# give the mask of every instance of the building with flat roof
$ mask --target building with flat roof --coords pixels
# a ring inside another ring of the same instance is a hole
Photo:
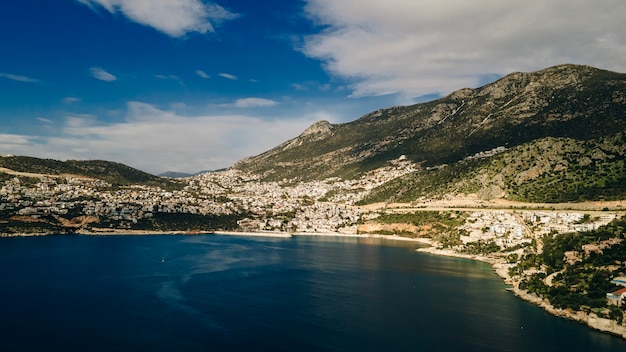
[[[626,277],[621,276],[623,277],[617,277],[615,278],[610,282],[617,285],[626,286]]]

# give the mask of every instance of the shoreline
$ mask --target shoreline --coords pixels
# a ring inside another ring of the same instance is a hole
[[[23,237],[35,237],[65,235],[68,236],[76,235],[93,236],[139,236],[162,235],[180,235],[184,236],[205,235],[235,236],[252,237],[291,238],[298,236],[304,237],[307,236],[339,237],[352,238],[367,238],[380,239],[421,243],[432,247],[434,243],[431,239],[420,237],[413,238],[394,235],[370,234],[352,234],[333,232],[321,232],[317,233],[301,232],[289,233],[285,232],[261,231],[227,231],[223,230],[207,231],[160,231],[138,230],[122,230],[118,229],[112,230],[107,229],[102,231],[92,231],[82,230],[72,233],[13,233],[9,234],[5,233],[0,233],[0,238]]]
[[[243,231],[239,232],[240,231],[215,231],[206,234],[218,235],[223,236],[234,236],[257,237],[262,237],[283,238],[292,238],[291,234],[278,232],[247,232]]]
[[[512,287],[506,289],[511,292],[517,297],[541,308],[550,314],[561,318],[565,318],[586,325],[590,328],[604,333],[608,333],[621,338],[626,339],[626,326],[620,325],[616,322],[609,319],[599,317],[594,313],[589,313],[578,311],[559,309],[552,306],[548,300],[527,292],[526,290],[519,289],[518,284],[508,273],[508,263],[502,258],[497,258],[478,255],[471,255],[457,252],[453,250],[439,249],[432,247],[419,248],[415,251],[433,255],[460,258],[479,261],[489,263],[496,275],[503,279],[504,283]]]

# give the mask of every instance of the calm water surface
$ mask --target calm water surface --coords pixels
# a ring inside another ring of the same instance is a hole
[[[388,351],[626,351],[626,341],[590,330],[579,324],[551,316],[540,309],[513,296],[486,264],[461,259],[438,257],[414,252],[417,244],[382,240],[324,237],[298,237],[289,239],[217,236],[58,236],[0,239],[0,347],[4,351]]]

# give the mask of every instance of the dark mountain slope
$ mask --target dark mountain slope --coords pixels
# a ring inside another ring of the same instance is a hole
[[[23,156],[0,157],[0,167],[6,168],[14,171],[41,174],[55,175],[70,174],[91,177],[106,181],[115,186],[128,185],[142,185],[157,186],[167,188],[182,188],[176,182],[149,174],[120,163],[98,160],[79,161],[75,160],[62,161],[50,159],[45,159]]]

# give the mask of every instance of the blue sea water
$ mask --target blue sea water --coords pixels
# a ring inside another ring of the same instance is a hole
[[[593,331],[580,324],[552,316],[511,294],[487,264],[462,259],[438,257],[414,252],[418,244],[383,240],[327,237],[263,238],[202,235],[198,236],[56,236],[0,239],[0,350],[5,351],[566,351],[626,351],[626,340]]]

